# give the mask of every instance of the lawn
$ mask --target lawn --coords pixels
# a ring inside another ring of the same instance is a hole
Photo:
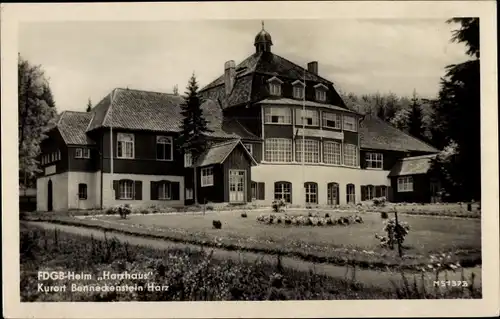
[[[404,260],[399,259],[396,252],[380,247],[374,233],[383,234],[383,221],[377,213],[361,213],[364,223],[345,226],[336,225],[330,226],[296,226],[281,224],[270,225],[257,222],[255,218],[263,212],[247,211],[248,217],[243,219],[238,212],[210,212],[205,215],[197,214],[133,215],[124,220],[116,216],[104,216],[80,219],[84,224],[99,224],[105,227],[133,232],[148,233],[172,239],[195,243],[210,244],[216,246],[238,248],[288,254],[295,254],[301,257],[317,257],[320,262],[324,257],[330,262],[354,261],[363,264],[381,265],[423,265],[428,261],[431,254],[446,253],[464,264],[481,264],[481,225],[479,219],[442,218],[401,214],[399,219],[410,224],[411,229],[404,243]],[[212,220],[221,220],[223,229],[212,228]],[[347,212],[329,212],[331,217],[346,216]],[[289,210],[287,214],[308,214],[302,210]]]

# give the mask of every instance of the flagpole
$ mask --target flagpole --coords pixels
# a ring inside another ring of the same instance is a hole
[[[306,196],[305,175],[305,119],[304,121],[305,115],[305,105],[306,85],[305,77],[306,73],[304,68],[304,88],[303,97],[302,118],[302,176],[303,182],[304,196],[305,206],[307,206]]]
[[[114,191],[113,188],[113,140],[113,135],[112,116],[112,108],[114,97],[115,90],[113,90],[111,94],[111,99],[109,112],[110,120],[110,174],[111,178],[110,181],[112,193]],[[114,194],[114,197],[116,197],[116,194]]]

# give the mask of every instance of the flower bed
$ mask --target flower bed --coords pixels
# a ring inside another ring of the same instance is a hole
[[[346,226],[352,224],[358,224],[363,223],[362,217],[358,215],[351,216],[331,217],[327,213],[321,216],[317,213],[312,213],[312,212],[307,215],[291,215],[285,214],[281,215],[271,214],[262,214],[257,217],[257,221],[261,223],[268,224],[278,224],[296,226],[330,226],[339,225]]]

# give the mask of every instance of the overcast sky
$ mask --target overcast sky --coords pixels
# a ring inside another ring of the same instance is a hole
[[[32,63],[42,65],[50,81],[58,110],[85,110],[88,98],[95,104],[115,87],[125,87],[155,91],[170,92],[177,83],[182,93],[191,74],[195,73],[202,87],[223,73],[224,61],[234,60],[237,64],[254,52],[253,39],[261,27],[261,20],[214,21],[128,22],[60,22],[26,23],[19,25],[19,53]],[[434,97],[439,89],[439,81],[446,65],[462,62],[467,59],[463,45],[450,42],[451,32],[457,26],[447,24],[442,20],[273,20],[265,21],[265,29],[271,34],[273,42],[272,52],[303,66],[314,60],[319,61],[319,74],[333,82],[337,89],[358,93],[393,92],[399,95],[411,95],[414,89],[422,97]]]

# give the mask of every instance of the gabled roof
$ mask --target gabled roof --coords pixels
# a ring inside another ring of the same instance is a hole
[[[92,145],[96,143],[86,135],[86,129],[90,122],[92,118],[93,114],[89,112],[64,111],[60,115],[56,126],[60,133],[65,143],[69,145]]]
[[[359,130],[360,140],[360,147],[366,149],[385,150],[402,151],[406,152],[410,151],[434,153],[440,152],[437,149],[426,143],[396,128],[375,116],[367,115],[361,122]]]
[[[423,174],[427,174],[431,166],[431,162],[436,156],[436,154],[430,154],[432,155],[427,155],[411,157],[401,158],[403,159],[398,160],[391,170],[388,176],[402,176]]]
[[[181,106],[184,101],[183,97],[177,95],[157,92],[118,88],[114,90],[103,99],[93,110],[94,117],[86,130],[91,131],[103,127],[109,127],[134,130],[161,131],[178,132],[181,130],[182,119]],[[236,135],[222,131],[222,125],[223,119],[221,107],[216,101],[207,98],[202,105],[202,107],[205,119],[209,122],[208,126],[213,132],[206,134],[209,136],[223,138],[236,138]]]
[[[240,137],[241,139],[248,140],[261,141],[262,139],[251,132],[245,127],[239,121],[235,119],[228,119],[223,121],[222,127],[223,131],[229,134],[233,134]]]
[[[258,52],[250,56],[235,67],[236,75],[234,86],[230,94],[226,97],[224,85],[224,75],[222,75],[199,91],[203,96],[217,100],[221,105],[223,109],[227,107],[244,103],[248,103],[252,101],[252,91],[253,75],[256,73],[274,76],[283,79],[283,78],[304,80],[309,81],[317,82],[327,86],[332,84],[332,82],[323,78],[292,62],[280,56],[270,52]]]
[[[197,162],[197,166],[200,167],[211,165],[220,164],[224,163],[226,159],[236,147],[241,146],[244,151],[249,157],[253,165],[257,164],[253,157],[243,145],[240,139],[233,139],[233,140],[217,143],[212,145],[205,153],[201,155]]]

